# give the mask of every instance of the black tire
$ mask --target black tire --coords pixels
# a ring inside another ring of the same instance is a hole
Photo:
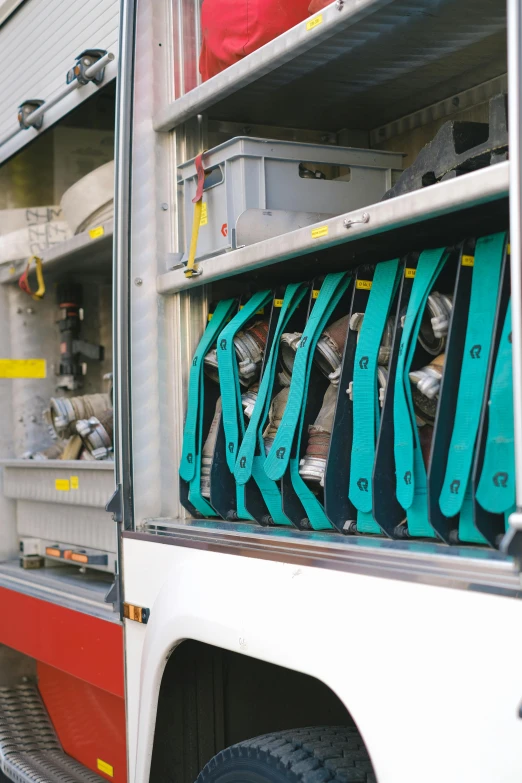
[[[227,748],[212,758],[198,776],[196,783],[289,783],[376,783],[371,762],[361,736],[355,727],[313,727],[271,733],[242,742]]]

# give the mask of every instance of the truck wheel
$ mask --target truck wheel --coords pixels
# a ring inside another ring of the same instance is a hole
[[[271,733],[242,742],[225,749],[212,758],[198,776],[196,783],[287,783],[291,781],[295,783],[377,783],[369,756],[361,736],[355,727],[313,727]]]

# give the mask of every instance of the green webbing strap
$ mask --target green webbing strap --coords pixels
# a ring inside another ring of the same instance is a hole
[[[256,401],[246,432],[240,447],[234,471],[236,481],[240,484],[246,484],[252,474],[252,469],[256,446],[259,441],[259,429],[265,422],[271,402],[270,397],[273,388],[279,352],[280,339],[291,317],[301,302],[306,292],[307,288],[305,284],[300,283],[287,286],[273,339],[271,351],[267,358]],[[264,445],[260,454],[264,455]]]
[[[196,470],[197,456],[201,457],[200,452],[195,446],[199,428],[200,440],[201,434],[198,415],[203,409],[203,394],[204,358],[218,337],[235,305],[235,299],[230,299],[219,302],[204,332],[193,358],[189,376],[187,414],[184,429],[182,456],[179,471],[181,478],[188,482],[194,478]]]
[[[488,512],[497,514],[504,513],[515,504],[515,477],[513,391],[511,329],[511,303],[509,303],[506,313],[494,369],[488,409],[489,414],[487,435],[483,466],[476,494],[477,501]]]
[[[394,449],[397,487],[396,496],[403,508],[408,509],[413,503],[416,476],[414,452],[418,443],[418,433],[413,406],[409,376],[410,365],[417,346],[417,340],[427,300],[433,285],[448,255],[444,247],[425,251],[420,255],[411,292],[404,324],[398,357],[394,392]]]
[[[313,530],[317,530],[331,529],[334,527],[327,517],[321,504],[310,488],[307,485],[299,473],[299,457],[290,459],[289,466],[292,485],[304,508],[308,519]],[[299,435],[298,452],[299,455],[300,436]]]
[[[244,422],[242,408],[237,358],[234,345],[234,338],[241,329],[271,298],[271,291],[262,291],[254,294],[250,299],[223,330],[218,341],[218,367],[222,401],[223,421],[226,443],[226,457],[229,470],[233,474],[239,445],[240,427],[242,436],[244,429]]]
[[[245,431],[238,367],[234,344],[235,335],[271,298],[271,291],[256,292],[225,328],[221,334],[218,343],[218,366],[222,401],[223,421],[225,435],[227,464],[231,473],[233,473],[240,441]],[[245,487],[236,484],[237,514],[239,519],[253,519],[246,509],[245,504]]]
[[[264,471],[264,464],[266,458],[264,454],[264,443],[261,438],[260,446],[263,450],[262,455],[256,455],[253,460],[252,467],[252,475],[262,494],[265,503],[273,522],[277,525],[281,525],[291,527],[292,523],[283,511],[281,493],[278,484],[267,477]]]
[[[273,481],[282,478],[288,466],[296,429],[304,414],[305,403],[313,357],[317,343],[326,324],[337,304],[349,285],[350,279],[348,273],[334,273],[327,275],[321,287],[319,295],[307,322],[296,353],[288,399],[284,414],[265,464],[265,472]]]
[[[478,240],[476,244],[465,343],[454,422],[443,487],[439,499],[440,510],[447,517],[452,517],[460,512],[468,483],[484,394],[487,369],[491,345],[506,234],[498,233]]]
[[[458,528],[459,540],[464,542],[482,544],[488,543],[484,536],[478,530],[475,525],[473,511],[473,501],[471,487],[470,483],[468,483],[460,511]]]
[[[395,294],[399,259],[390,261],[378,264],[375,270],[371,289],[364,315],[355,353],[352,387],[353,407],[353,433],[350,470],[349,499],[360,512],[364,512],[366,516],[358,515],[358,532],[381,532],[379,527],[372,519],[372,478],[379,413],[378,388],[378,355],[381,342]],[[359,528],[359,520],[364,529]]]

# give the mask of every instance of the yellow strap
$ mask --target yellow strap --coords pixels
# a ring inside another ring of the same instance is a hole
[[[28,261],[26,268],[19,281],[19,287],[32,297],[35,300],[39,301],[43,298],[46,289],[43,274],[42,259],[37,256],[33,255]],[[34,260],[35,263],[38,288],[34,293],[31,289],[28,281],[31,265]]]
[[[187,266],[184,272],[185,276],[189,278],[193,276],[197,271],[197,267],[195,264],[195,259],[200,226],[202,210],[202,198],[198,201],[194,203],[194,214],[190,247]]]

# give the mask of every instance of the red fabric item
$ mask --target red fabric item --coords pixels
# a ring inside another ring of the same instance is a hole
[[[199,67],[202,78],[206,80],[217,74],[305,19],[309,16],[308,8],[310,0],[203,0],[201,13],[202,45]]]
[[[316,13],[324,8],[328,5],[331,4],[332,0],[311,0],[308,10],[311,15]]]

